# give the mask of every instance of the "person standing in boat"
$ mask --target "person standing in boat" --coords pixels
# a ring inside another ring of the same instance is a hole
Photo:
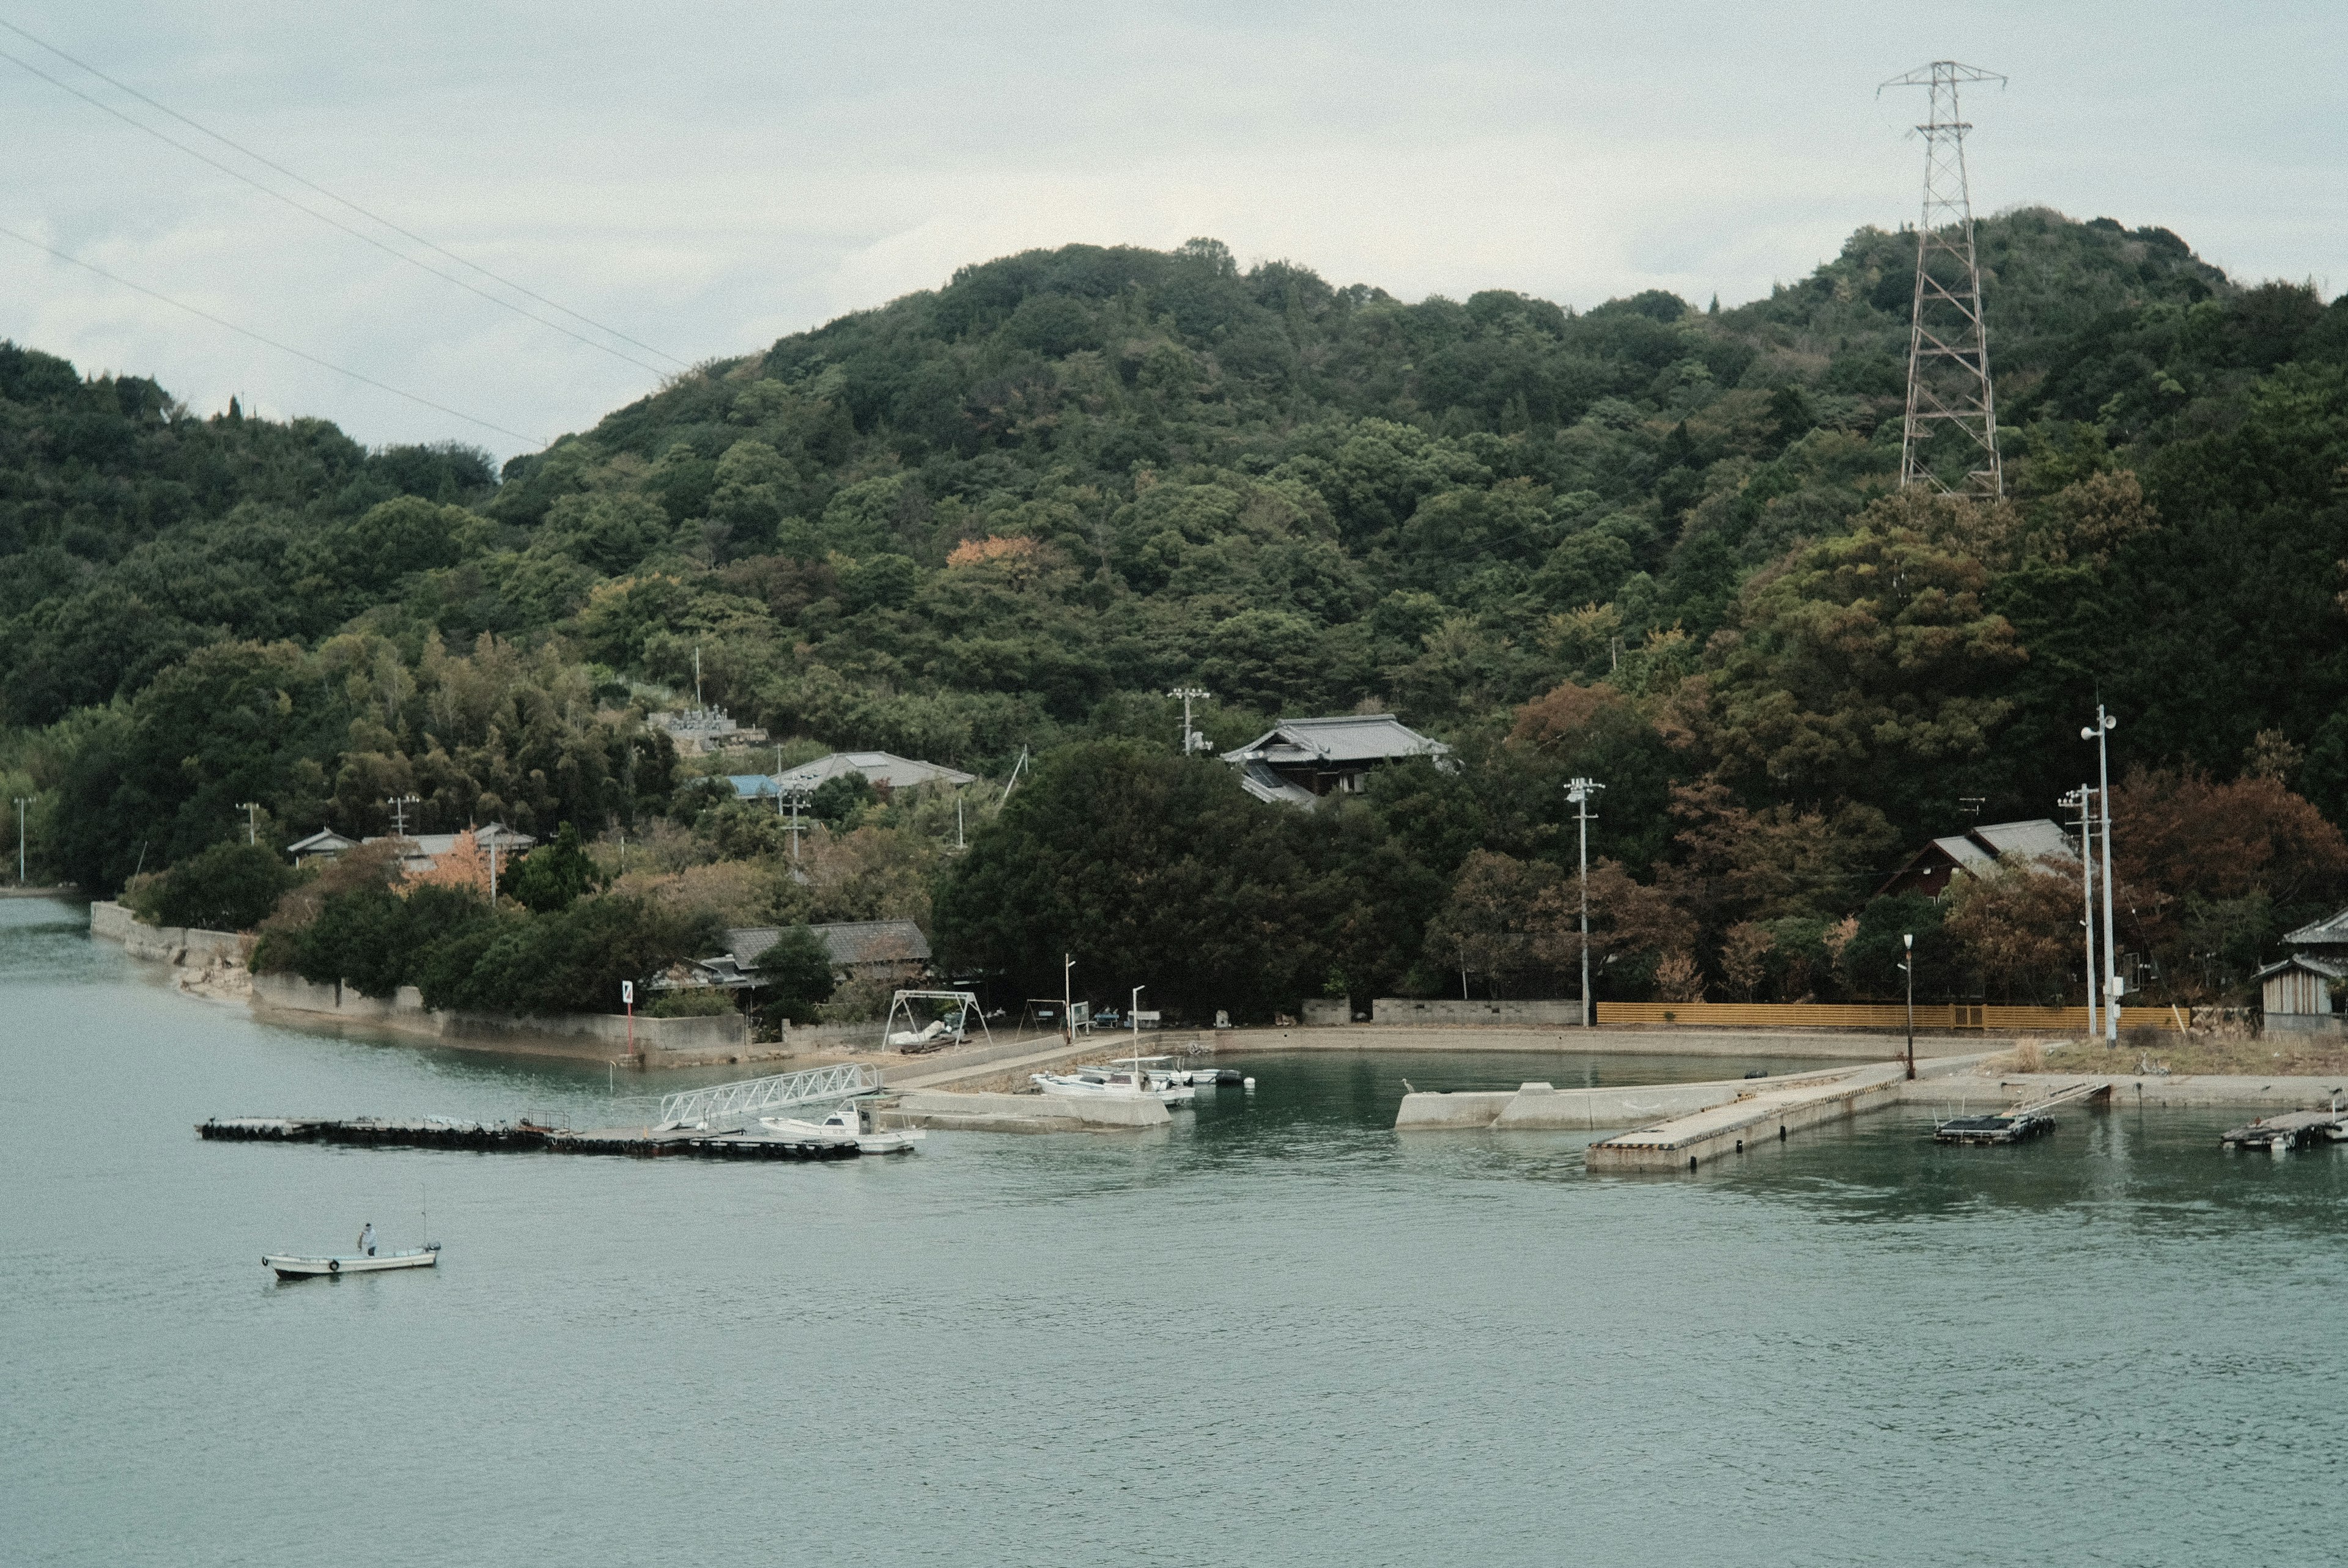
[[[364,1225],[357,1239],[358,1249],[364,1255],[374,1256],[376,1252],[376,1238],[371,1221]]]

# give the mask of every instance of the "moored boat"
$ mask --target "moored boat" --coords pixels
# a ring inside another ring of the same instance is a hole
[[[343,1275],[436,1266],[440,1248],[439,1243],[429,1243],[419,1248],[344,1255],[264,1255],[263,1262],[283,1279],[321,1276],[339,1276]]]
[[[1137,1075],[1128,1071],[1088,1068],[1067,1073],[1032,1073],[1031,1080],[1044,1094],[1073,1098],[1152,1099],[1169,1106],[1194,1101],[1197,1091],[1188,1086],[1148,1087],[1146,1081],[1137,1082]]]
[[[759,1126],[773,1136],[809,1142],[855,1144],[861,1154],[909,1153],[927,1135],[923,1130],[914,1128],[881,1130],[872,1126],[870,1107],[849,1103],[839,1106],[820,1122],[778,1117],[759,1118]]]
[[[1220,1081],[1214,1069],[1187,1069],[1177,1066],[1170,1056],[1151,1056],[1137,1058],[1120,1057],[1107,1062],[1082,1064],[1073,1070],[1076,1073],[1103,1076],[1112,1082],[1125,1081],[1128,1076],[1135,1075],[1150,1090],[1210,1088]],[[1236,1072],[1231,1077],[1233,1083],[1240,1081]]]

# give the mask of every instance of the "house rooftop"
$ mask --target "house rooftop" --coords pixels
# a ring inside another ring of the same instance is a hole
[[[2348,979],[2348,959],[2308,954],[2294,954],[2258,970],[2252,979],[2260,982],[2291,969],[2297,968],[2331,980]]]
[[[2060,825],[2047,818],[1978,825],[1962,834],[1934,838],[1906,859],[1877,889],[1879,896],[1910,882],[1936,897],[1944,890],[1950,878],[1960,873],[1975,877],[1985,876],[2003,861],[2017,864],[2048,861],[2077,863],[2077,850]],[[1944,867],[1949,875],[1936,884],[1931,881]]]
[[[2050,818],[1982,825],[1972,830],[1970,837],[1988,846],[1996,856],[2023,861],[2044,859],[2076,862],[2076,853],[2063,828]]]
[[[1451,747],[1410,729],[1391,714],[1372,714],[1284,720],[1249,744],[1220,754],[1225,762],[1241,764],[1251,762],[1290,764],[1374,762],[1414,755],[1448,755]]]
[[[2348,946],[2348,909],[2343,909],[2326,917],[2289,932],[2282,940],[2291,945],[2331,946]]]
[[[898,790],[932,782],[958,785],[974,782],[975,775],[942,765],[876,751],[834,753],[780,773],[772,782],[786,793],[808,793],[834,777],[859,773],[874,784]]]
[[[917,925],[910,919],[889,920],[818,925],[809,927],[823,943],[834,968],[849,968],[862,964],[930,960],[932,947]],[[762,956],[777,943],[786,927],[730,928],[726,935],[733,959],[743,969],[755,968]]]

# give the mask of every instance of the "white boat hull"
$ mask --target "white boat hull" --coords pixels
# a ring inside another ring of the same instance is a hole
[[[282,1278],[325,1276],[436,1266],[440,1246],[436,1243],[422,1248],[367,1255],[310,1256],[288,1255],[265,1255],[263,1262]]]
[[[898,1129],[866,1132],[844,1123],[844,1119],[829,1119],[820,1123],[788,1118],[760,1118],[759,1126],[767,1135],[795,1141],[855,1144],[861,1154],[872,1155],[911,1153],[927,1135],[922,1129]]]
[[[1044,1094],[1065,1097],[1124,1100],[1153,1100],[1171,1107],[1195,1099],[1195,1091],[1187,1087],[1138,1088],[1130,1081],[1130,1075],[1118,1074],[1125,1081],[1112,1081],[1088,1071],[1081,1074],[1031,1074],[1031,1079]]]

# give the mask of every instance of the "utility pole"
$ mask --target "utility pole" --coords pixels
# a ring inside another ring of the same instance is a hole
[[[1138,1011],[1138,995],[1147,988],[1145,984],[1132,988],[1128,1006],[1128,1021],[1133,1041],[1133,1060],[1132,1066],[1135,1087],[1138,1090],[1146,1087],[1141,1077]]]
[[[386,797],[383,803],[392,808],[395,814],[395,836],[403,839],[407,837],[404,821],[405,806],[420,804],[419,797],[409,794],[395,797]]]
[[[703,711],[703,690],[702,683],[701,653],[699,647],[695,645],[694,652],[694,659],[695,691],[695,712]]]
[[[783,747],[778,743],[775,748],[777,766],[775,779],[778,817],[783,812],[782,758]]]
[[[1942,59],[1886,82],[1880,87],[1925,87],[1931,97],[1927,120],[1916,128],[1925,138],[1926,163],[1918,243],[1900,476],[1901,488],[1922,484],[1942,493],[1955,493],[1934,474],[1931,459],[1941,434],[1953,430],[1972,446],[1962,493],[1993,500],[2003,497],[2003,483],[1963,139],[1971,126],[1959,116],[1959,84],[2006,80],[2002,75]]]
[[[2075,805],[2080,814],[2080,842],[2083,881],[2084,915],[2082,924],[2085,934],[2087,1022],[2090,1036],[2098,1032],[2097,1008],[2099,990],[2096,970],[2096,940],[2095,925],[2093,804],[2096,792],[2084,783],[2079,789],[2057,803],[2065,809]]]
[[[2105,1035],[2106,1046],[2116,1046],[2125,983],[2118,970],[2113,896],[2112,845],[2112,810],[2108,782],[2107,735],[2116,728],[2116,720],[2098,702],[2096,723],[2081,730],[2082,740],[2094,739],[2098,751],[2098,781],[2103,834],[2103,957],[2106,968],[2105,979]]]
[[[19,818],[19,886],[26,886],[26,812],[29,797],[14,797]]]
[[[1906,1078],[1910,1081],[1915,1079],[1913,994],[1914,989],[1913,955],[1913,933],[1903,934],[1903,947],[1907,956],[1900,967],[1905,974],[1907,996],[1907,1017]]]
[[[791,835],[792,858],[795,866],[800,858],[800,839],[804,830],[799,813],[806,797],[803,792],[793,790],[785,797],[778,797],[778,811],[781,798],[788,798],[791,815],[787,831]]]
[[[498,895],[497,824],[492,824],[490,828],[487,830],[489,864],[490,900],[493,909]]]
[[[1594,1026],[1594,1008],[1591,994],[1591,983],[1588,889],[1588,825],[1593,819],[1589,808],[1593,794],[1607,786],[1585,777],[1576,776],[1568,784],[1568,800],[1576,805],[1580,841],[1580,902],[1581,1023],[1586,1030]]]
[[[1072,984],[1073,954],[1064,954],[1064,992],[1063,1024],[1064,1040],[1073,1046]]]
[[[248,845],[252,847],[257,842],[257,813],[259,803],[253,802],[237,803],[240,809],[245,809],[248,814]]]
[[[1206,750],[1205,737],[1192,728],[1192,701],[1204,701],[1211,694],[1203,689],[1183,687],[1175,689],[1168,693],[1169,698],[1179,699],[1183,703],[1182,739],[1180,753],[1186,757],[1193,752]]]

